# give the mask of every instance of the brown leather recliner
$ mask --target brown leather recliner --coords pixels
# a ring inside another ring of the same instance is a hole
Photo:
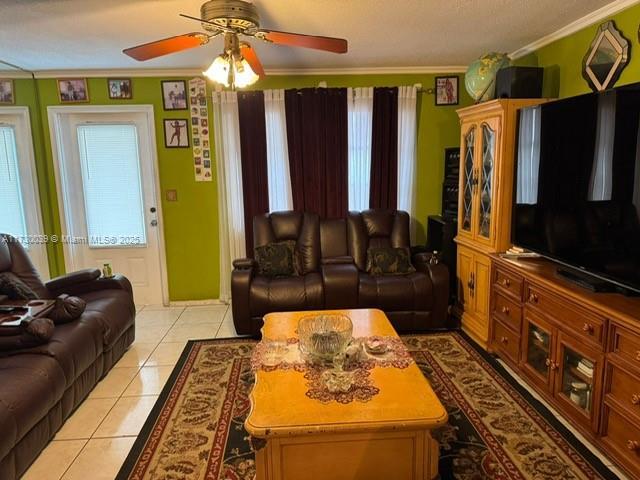
[[[52,299],[63,293],[76,295],[86,300],[86,309],[79,319],[56,326],[49,342],[37,347],[16,351],[0,352],[0,472],[0,478],[9,480],[19,478],[70,415],[86,397],[99,380],[107,373],[135,339],[135,307],[130,283],[125,277],[117,276],[112,279],[101,279],[99,269],[89,269],[69,274],[43,283],[23,247],[11,236],[0,233],[0,272],[11,271],[32,289],[40,298]]]
[[[253,259],[240,259],[235,261],[232,276],[232,310],[236,331],[240,334],[259,335],[263,316],[269,312],[324,309],[379,308],[385,311],[398,331],[420,331],[447,328],[448,284],[448,269],[444,264],[430,265],[431,254],[414,255],[413,262],[417,272],[407,275],[373,277],[366,272],[367,248],[376,246],[409,247],[409,217],[406,212],[385,210],[370,210],[361,213],[352,211],[347,219],[319,220],[316,214],[289,212],[280,212],[254,217],[254,247],[277,241],[296,240],[296,248],[303,259],[305,274],[296,277],[272,278],[257,275],[257,265]]]

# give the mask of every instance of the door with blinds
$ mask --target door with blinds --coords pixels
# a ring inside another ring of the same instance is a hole
[[[158,197],[156,192],[155,149],[152,120],[143,112],[101,113],[82,113],[80,106],[68,113],[67,107],[56,110],[53,120],[57,146],[57,179],[62,196],[61,211],[65,234],[63,240],[67,269],[73,270],[110,265],[113,272],[125,275],[132,283],[136,304],[160,304],[166,302]]]
[[[49,272],[46,250],[47,237],[43,234],[32,138],[28,108],[24,107],[0,107],[0,233],[10,234],[22,243],[41,276],[48,278]]]

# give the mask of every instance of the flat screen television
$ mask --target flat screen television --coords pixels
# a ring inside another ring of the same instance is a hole
[[[538,253],[585,275],[585,279],[596,279],[602,283],[633,293],[640,293],[640,83],[596,93],[582,95],[520,110],[518,119],[512,238],[513,244]]]

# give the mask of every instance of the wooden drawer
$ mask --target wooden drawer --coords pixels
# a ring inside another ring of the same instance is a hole
[[[523,278],[517,275],[498,268],[494,270],[494,273],[493,283],[516,298],[520,301],[522,299],[523,285]]]
[[[493,345],[495,349],[516,365],[518,363],[520,350],[520,337],[500,322],[494,319],[493,330]]]
[[[613,398],[619,404],[625,407],[638,417],[637,424],[640,424],[640,378],[636,376],[626,369],[613,365],[609,363],[607,371],[606,392],[607,398]]]
[[[543,314],[554,319],[563,330],[569,330],[568,333],[574,333],[579,337],[603,345],[605,336],[606,319],[593,315],[573,304],[567,304],[563,305],[554,300],[549,294],[535,286],[528,284],[525,287],[525,300],[526,304],[536,308]]]
[[[617,410],[606,406],[605,410],[604,427],[602,440],[614,453],[617,457],[625,463],[630,471],[640,476],[640,428],[637,423],[635,424],[624,414],[617,412]]]
[[[610,351],[618,355],[626,360],[632,365],[640,370],[640,336],[632,331],[614,324],[611,329]]]
[[[494,294],[493,312],[494,316],[498,317],[501,321],[515,330],[519,334],[521,333],[522,313],[522,308],[519,303],[515,302],[506,296],[496,292]]]

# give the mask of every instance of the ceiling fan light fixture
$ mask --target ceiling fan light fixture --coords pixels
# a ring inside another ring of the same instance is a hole
[[[205,76],[214,82],[229,87],[229,74],[230,62],[227,54],[222,54],[217,56],[207,70],[203,72]]]
[[[244,57],[240,57],[242,58],[234,63],[234,82],[236,87],[243,88],[253,84],[259,80],[259,76],[255,73],[247,61]]]

